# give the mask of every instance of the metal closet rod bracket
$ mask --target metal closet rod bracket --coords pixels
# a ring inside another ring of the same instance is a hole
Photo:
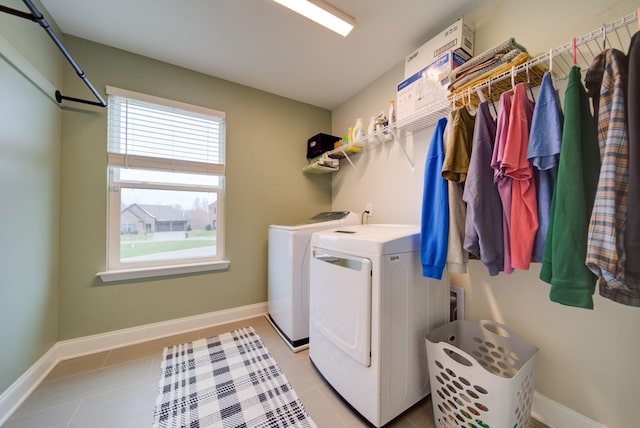
[[[55,97],[59,104],[64,100],[103,107],[107,107],[107,103],[91,83],[84,72],[80,68],[66,49],[41,13],[30,0],[23,0],[24,4],[28,7],[31,13],[29,13],[0,5],[0,12],[4,12],[16,16],[38,23],[47,33],[57,46],[74,69],[79,77],[81,78],[97,99],[99,101],[91,101],[62,95],[60,91],[56,90]]]

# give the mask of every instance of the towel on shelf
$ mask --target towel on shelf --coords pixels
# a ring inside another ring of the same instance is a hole
[[[488,59],[496,56],[505,54],[515,49],[523,52],[527,52],[527,48],[516,42],[514,38],[509,38],[504,42],[480,54],[475,56],[451,72],[451,78],[454,79],[465,73],[469,69],[479,64],[484,62]]]
[[[506,63],[502,63],[498,66],[488,71],[483,73],[466,83],[452,91],[449,95],[450,100],[458,94],[463,93],[471,87],[487,80],[490,78],[496,77],[508,71],[514,67],[516,67],[532,59],[532,58],[528,53],[524,52],[519,54],[511,61]],[[537,64],[532,70],[532,74],[542,75],[547,68]]]
[[[303,172],[313,174],[322,174],[334,172],[339,170],[339,168],[337,167],[332,167],[324,166],[320,165],[317,161],[308,165],[303,168]]]
[[[321,156],[317,158],[308,165],[303,168],[303,172],[308,173],[319,174],[330,173],[339,170],[339,159],[330,158],[327,152]]]
[[[471,68],[465,73],[461,74],[449,84],[449,90],[453,91],[469,82],[474,80],[478,77],[490,72],[503,65],[509,63],[523,53],[520,49],[514,49],[504,54],[498,54],[483,62]]]
[[[528,52],[525,47],[516,42],[514,38],[510,38],[494,47],[472,58],[464,64],[451,71],[449,90],[453,91],[472,80],[501,66],[512,61],[522,53]]]

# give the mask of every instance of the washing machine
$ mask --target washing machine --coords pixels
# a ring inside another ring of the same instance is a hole
[[[370,224],[335,228],[314,233],[311,239],[309,356],[316,368],[325,379],[351,406],[376,427],[386,424],[430,393],[427,358],[424,339],[428,332],[446,323],[449,316],[449,281],[446,272],[440,281],[423,277],[419,254],[420,236],[419,226]]]
[[[285,341],[294,352],[308,348],[309,324],[309,244],[312,233],[333,227],[360,224],[360,216],[354,212],[346,211],[331,211],[320,213],[305,221],[290,225],[270,225],[268,233],[268,318]]]

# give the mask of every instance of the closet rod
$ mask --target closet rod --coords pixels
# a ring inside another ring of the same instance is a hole
[[[60,91],[56,90],[55,97],[59,104],[64,100],[103,107],[107,107],[107,103],[94,87],[88,79],[86,75],[77,64],[59,39],[44,17],[30,0],[23,0],[24,3],[32,13],[28,13],[0,5],[0,11],[29,20],[33,22],[37,22],[47,33],[57,46],[78,75],[84,82],[94,95],[98,101],[91,101],[62,95]]]
[[[528,70],[532,71],[536,65],[552,63],[556,57],[562,59],[561,55],[565,53],[570,52],[573,48],[573,40],[559,47],[539,55],[518,66],[497,76],[493,77],[489,80],[479,83],[450,98],[449,101],[454,105],[465,100],[468,96],[484,89],[488,88],[490,83],[493,84],[511,77],[513,74],[520,75]],[[639,11],[636,11],[612,23],[604,25],[604,26],[580,37],[576,37],[576,47],[587,46],[588,48],[588,43],[601,38],[605,34],[616,32],[621,29],[626,28],[631,24],[639,21]],[[559,76],[560,79],[568,77],[568,75],[564,76]],[[579,55],[584,55],[580,51]]]

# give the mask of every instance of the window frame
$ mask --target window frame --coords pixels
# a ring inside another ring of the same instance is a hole
[[[222,156],[220,164],[177,160],[168,158],[152,158],[117,153],[108,149],[107,182],[108,199],[107,214],[107,270],[97,274],[105,281],[139,278],[212,270],[227,269],[230,261],[224,260],[225,248],[225,234],[224,203],[226,178],[224,152],[226,144],[226,114],[222,112],[171,100],[107,86],[107,94],[158,105],[165,108],[173,108],[184,111],[216,117],[223,128],[220,132]],[[121,233],[121,189],[138,189],[190,191],[216,193],[216,252],[215,256],[157,261],[122,263],[120,259]],[[119,169],[127,167],[127,156],[131,157],[136,169],[143,169],[168,172],[193,173],[218,177],[217,184],[186,184],[174,182],[170,183],[123,179],[119,178]],[[106,126],[111,126],[109,118]]]

